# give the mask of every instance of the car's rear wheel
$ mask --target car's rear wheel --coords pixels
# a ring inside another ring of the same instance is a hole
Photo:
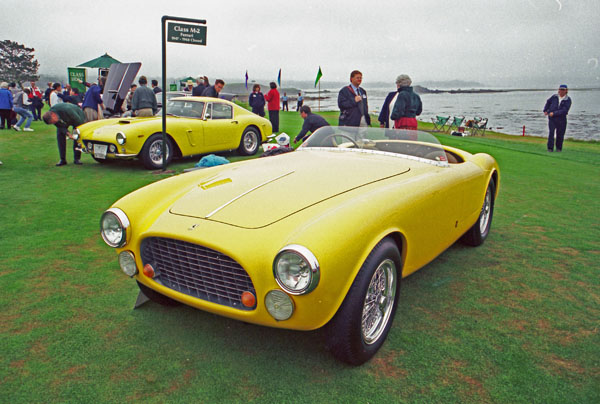
[[[462,243],[472,246],[479,246],[484,242],[488,235],[491,228],[494,207],[495,185],[494,181],[491,180],[487,188],[482,208],[477,222],[465,233],[461,239]]]
[[[164,306],[177,306],[181,305],[181,303],[157,292],[143,284],[139,282],[137,282],[139,288],[144,295],[154,302]]]
[[[162,168],[162,133],[155,133],[147,139],[141,151],[140,156],[146,169],[158,169]],[[171,140],[167,136],[166,149],[166,161],[167,165],[171,161],[173,148]]]
[[[261,138],[260,132],[256,128],[252,127],[247,127],[243,133],[241,139],[238,149],[239,154],[244,155],[253,155],[257,153],[260,143],[259,141]]]
[[[363,264],[340,308],[329,325],[328,346],[332,353],[337,359],[352,365],[360,365],[372,358],[383,344],[391,327],[397,306],[401,269],[401,257],[397,247],[393,240],[389,238],[385,238],[373,249]]]

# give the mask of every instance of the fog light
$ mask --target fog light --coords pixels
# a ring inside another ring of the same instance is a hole
[[[265,305],[270,315],[277,320],[281,321],[289,319],[293,313],[294,309],[293,303],[291,299],[287,294],[280,290],[273,290],[268,292],[265,298]]]
[[[155,272],[154,269],[151,264],[147,264],[143,267],[143,271],[144,275],[150,278],[152,278],[155,276]]]
[[[241,301],[244,306],[249,308],[253,308],[255,306],[256,302],[256,298],[253,293],[249,292],[250,291],[246,291],[242,293],[241,297]]]
[[[115,153],[116,151],[117,150],[115,145],[110,145],[109,150],[110,153]]]
[[[120,266],[123,272],[130,277],[133,277],[138,272],[133,253],[129,251],[122,251],[118,257]]]

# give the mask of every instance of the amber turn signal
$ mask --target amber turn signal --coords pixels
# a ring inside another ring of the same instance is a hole
[[[151,264],[147,264],[143,267],[143,271],[144,275],[150,278],[153,278],[155,274],[154,269]]]
[[[255,306],[256,302],[256,298],[253,293],[249,292],[250,291],[246,291],[242,293],[241,297],[241,301],[244,306],[251,308]]]

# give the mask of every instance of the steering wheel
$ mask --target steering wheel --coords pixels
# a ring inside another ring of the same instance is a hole
[[[348,140],[357,148],[360,148],[358,144],[350,137],[346,135],[342,134],[333,134],[329,135],[324,138],[323,137],[322,143],[323,143],[328,139],[337,136],[339,136]]]

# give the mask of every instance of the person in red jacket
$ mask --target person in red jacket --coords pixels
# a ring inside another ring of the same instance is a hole
[[[275,133],[279,132],[279,124],[280,96],[277,87],[276,83],[272,82],[270,84],[271,89],[264,97],[267,102],[267,106],[269,114],[269,119],[272,125],[272,132]]]

